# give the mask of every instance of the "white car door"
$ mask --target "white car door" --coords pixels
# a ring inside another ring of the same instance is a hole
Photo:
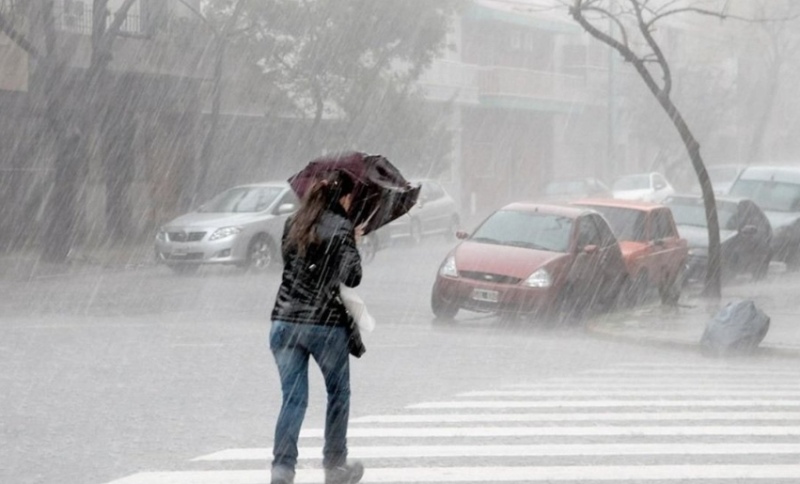
[[[652,201],[656,202],[660,202],[670,195],[674,194],[674,190],[672,187],[663,176],[657,173],[651,174],[651,184],[653,191]]]

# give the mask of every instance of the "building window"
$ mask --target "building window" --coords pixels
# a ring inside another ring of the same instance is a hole
[[[526,32],[524,35],[524,50],[528,52],[532,52],[534,49],[534,35],[530,32]]]
[[[517,51],[521,49],[522,45],[522,34],[518,31],[512,31],[511,33],[510,44],[511,50]]]

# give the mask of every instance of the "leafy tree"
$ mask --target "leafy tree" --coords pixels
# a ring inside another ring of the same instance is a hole
[[[290,103],[276,106],[282,110],[276,113],[273,106],[265,107],[270,113],[310,120],[303,142],[314,151],[343,147],[379,151],[389,156],[392,149],[400,159],[420,156],[435,160],[441,156],[438,140],[445,133],[437,124],[439,112],[423,103],[415,81],[445,47],[449,20],[456,9],[454,0],[305,0],[269,0],[248,3],[242,16],[253,25],[239,45],[262,71],[265,88],[279,90]],[[208,8],[211,16],[231,12],[231,0],[212,0]],[[403,155],[397,141],[402,139],[407,155]]]
[[[137,0],[124,0],[108,23],[108,0],[93,0],[90,62],[87,69],[80,73],[71,68],[78,50],[78,42],[75,38],[67,39],[56,27],[54,0],[39,0],[34,2],[4,2],[0,15],[0,29],[31,56],[34,67],[31,90],[31,106],[43,121],[40,127],[38,141],[42,142],[42,151],[49,146],[55,147],[54,177],[47,208],[48,215],[43,237],[43,255],[46,260],[60,262],[65,260],[78,239],[79,201],[87,167],[86,162],[94,148],[92,136],[105,117],[103,87],[108,66],[112,59],[113,47],[131,8]]]
[[[223,90],[223,76],[225,68],[226,53],[232,40],[242,32],[238,26],[242,19],[243,10],[249,0],[240,0],[217,2],[215,8],[197,9],[184,0],[177,0],[185,7],[195,14],[211,34],[212,39],[213,67],[213,75],[211,85],[211,115],[209,129],[205,136],[200,154],[198,173],[193,195],[194,199],[203,198],[209,168],[214,158],[215,142],[218,135],[220,121]]]

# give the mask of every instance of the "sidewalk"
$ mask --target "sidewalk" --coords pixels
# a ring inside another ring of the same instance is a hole
[[[768,356],[800,358],[800,274],[779,273],[771,273],[767,280],[759,283],[744,281],[734,285],[723,287],[721,300],[715,301],[700,297],[697,289],[686,291],[677,308],[662,307],[656,301],[650,305],[604,316],[590,323],[587,329],[596,335],[643,344],[650,344],[700,352],[699,343],[706,325],[723,306],[734,300],[750,299],[771,318],[769,331],[759,347],[756,354]]]
[[[0,253],[0,280],[11,281],[23,281],[35,278],[51,277],[80,274],[106,270],[130,270],[155,264],[152,252],[152,246],[143,244],[129,244],[112,247],[106,247],[91,249],[83,249],[70,254],[65,263],[61,264],[46,263],[41,257],[40,251],[32,249],[5,253]]]

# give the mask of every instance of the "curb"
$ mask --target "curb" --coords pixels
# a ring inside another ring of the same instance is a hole
[[[605,330],[597,327],[587,327],[587,332],[595,336],[606,340],[654,347],[663,348],[667,348],[684,352],[688,352],[702,356],[699,343],[692,342],[684,340],[649,336],[645,334],[641,334],[633,335],[622,332]],[[752,355],[731,356],[731,358],[763,357],[793,359],[800,359],[800,348],[795,349],[791,348],[783,348],[772,346],[759,346]]]

